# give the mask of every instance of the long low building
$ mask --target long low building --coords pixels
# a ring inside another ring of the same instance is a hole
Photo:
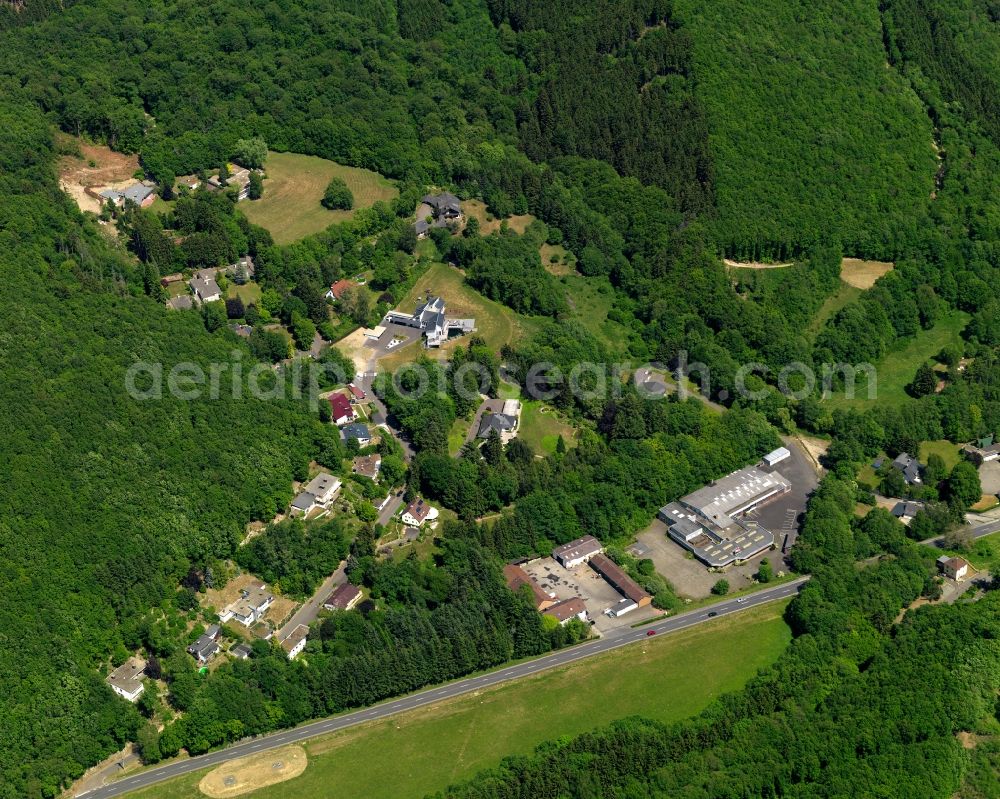
[[[710,567],[724,567],[747,559],[771,547],[775,540],[772,532],[743,517],[752,510],[790,491],[791,483],[776,471],[765,471],[757,467],[748,467],[732,473],[660,509],[658,516],[667,526],[670,537]]]
[[[590,558],[590,566],[596,570],[614,589],[623,596],[623,600],[609,609],[610,615],[619,616],[636,608],[649,605],[653,597],[643,589],[617,564],[604,554],[597,554]]]
[[[557,547],[553,549],[552,554],[553,558],[566,568],[571,569],[586,562],[595,555],[604,552],[602,544],[592,535],[587,535]]]

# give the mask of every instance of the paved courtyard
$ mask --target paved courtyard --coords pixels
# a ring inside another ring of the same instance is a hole
[[[979,469],[979,473],[983,494],[1000,494],[1000,460],[983,463]]]
[[[637,622],[662,613],[650,606],[638,609],[619,618],[611,618],[603,612],[621,600],[621,595],[588,565],[583,564],[573,569],[566,569],[551,557],[542,557],[522,565],[546,593],[554,593],[560,600],[578,597],[583,600],[598,632],[603,633],[616,628],[627,627]]]

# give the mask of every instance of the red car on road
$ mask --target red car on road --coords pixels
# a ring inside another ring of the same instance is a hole
[[[656,634],[656,630],[648,630],[646,634],[648,638],[648,636],[652,636]]]

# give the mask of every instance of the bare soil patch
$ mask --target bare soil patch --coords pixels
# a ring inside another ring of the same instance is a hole
[[[76,139],[81,156],[69,155],[62,156],[59,160],[59,179],[61,188],[74,198],[81,210],[99,213],[101,209],[101,203],[97,198],[87,193],[86,189],[122,188],[134,182],[133,174],[139,169],[138,156],[117,153],[102,145],[90,144]]]
[[[894,263],[890,262],[873,261],[854,258],[843,258],[841,269],[841,279],[846,283],[857,288],[864,290],[870,289],[879,278],[894,268]]]
[[[244,794],[297,777],[305,771],[308,761],[305,750],[300,746],[290,746],[264,752],[260,754],[237,759],[221,765],[206,775],[199,783],[199,790],[204,794],[215,799],[223,799]]]

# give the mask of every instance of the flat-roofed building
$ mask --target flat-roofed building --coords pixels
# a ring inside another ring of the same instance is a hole
[[[142,694],[144,690],[143,678],[145,674],[146,663],[140,659],[133,657],[117,668],[106,678],[106,682],[113,691],[130,702],[136,702]]]
[[[595,555],[603,552],[603,546],[594,536],[588,535],[579,538],[557,547],[552,552],[552,557],[566,568],[573,568],[588,561]]]
[[[743,516],[763,504],[791,491],[791,483],[777,471],[749,467],[736,471],[661,508],[658,515],[667,526],[670,537],[710,567],[723,567],[745,560],[771,547],[775,540],[772,532],[751,521],[743,520]],[[768,455],[776,463],[785,458],[777,451]]]

